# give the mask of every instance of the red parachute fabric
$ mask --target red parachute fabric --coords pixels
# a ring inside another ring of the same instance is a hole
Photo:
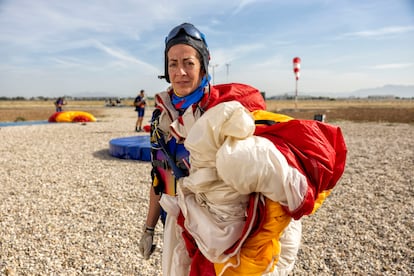
[[[251,86],[245,84],[235,83],[231,83],[227,84],[221,84],[213,86],[210,91],[210,98],[208,104],[208,109],[220,103],[225,102],[231,101],[235,100],[239,102],[247,109],[251,112],[257,110],[266,110],[266,103],[259,90]]]
[[[149,125],[145,125],[144,124],[143,129],[145,132],[150,132],[151,128],[151,126]]]
[[[308,190],[303,202],[297,210],[286,210],[295,220],[311,213],[319,193],[333,188],[342,175],[344,170],[347,150],[340,128],[317,121],[305,120],[291,120],[271,125],[256,125],[255,135],[264,137],[270,140],[286,158],[289,164],[299,170],[308,179]],[[243,106],[251,112],[257,110],[266,110],[266,103],[258,89],[244,84],[232,83],[230,84],[222,84],[211,87],[209,98],[203,100],[204,104],[209,108],[223,102],[235,100],[240,102]],[[192,236],[185,230],[184,223],[185,218],[180,212],[177,222],[184,230],[182,234],[192,262],[189,276],[202,275],[213,275],[214,265],[203,256],[198,248]],[[257,208],[257,217],[254,221],[254,229],[251,234],[255,236],[257,230],[260,229],[262,208]],[[228,249],[226,253],[232,252],[237,247],[238,243]],[[247,220],[252,219],[250,214]]]
[[[291,121],[279,123],[269,126],[260,125],[256,126],[255,135],[264,137],[270,140],[286,158],[289,164],[299,170],[303,175],[307,177],[308,186],[308,190],[303,203],[297,210],[286,210],[295,220],[311,213],[319,193],[332,189],[342,175],[345,167],[346,156],[347,150],[343,136],[339,127],[334,126],[317,121],[307,120],[291,120]]]
[[[62,112],[56,112],[54,113],[49,117],[48,122],[57,122],[56,119],[56,117]]]
[[[177,219],[177,224],[181,226],[183,229],[182,235],[184,240],[189,257],[192,259],[190,269],[189,276],[197,276],[201,275],[206,276],[216,276],[213,262],[211,262],[202,254],[197,245],[196,242],[189,232],[185,228],[184,223],[185,219],[181,211]]]
[[[79,115],[75,116],[72,120],[72,122],[90,122],[90,119],[87,117],[83,115]]]

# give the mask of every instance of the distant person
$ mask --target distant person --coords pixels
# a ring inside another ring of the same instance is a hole
[[[56,112],[62,112],[63,110],[63,105],[65,105],[68,103],[66,102],[64,97],[59,97],[55,102]]]
[[[137,113],[138,117],[136,122],[136,126],[135,130],[138,132],[142,132],[142,124],[145,111],[146,99],[144,90],[141,90],[139,94],[137,96],[134,101],[135,110]]]

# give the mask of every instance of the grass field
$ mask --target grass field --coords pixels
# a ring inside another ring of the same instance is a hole
[[[414,100],[376,100],[360,99],[358,100],[303,100],[296,103],[292,100],[275,100],[267,101],[267,110],[284,114],[301,119],[313,119],[315,114],[325,114],[327,122],[342,120],[346,120],[360,122],[365,121],[407,123],[414,123]],[[47,120],[55,111],[53,102],[47,101],[0,101],[0,121],[5,122],[40,120]],[[105,107],[104,101],[70,101],[64,108],[64,110],[79,110],[89,112],[98,118],[104,113],[103,110],[109,108],[123,108],[121,107]],[[132,101],[123,101],[123,106],[132,108]],[[149,106],[153,106],[153,102],[149,102]]]
[[[294,101],[267,101],[267,109],[270,111],[281,113],[297,118],[306,119],[313,119],[315,114],[325,114],[327,122],[332,121],[345,120],[359,122],[385,122],[408,123],[414,123],[414,101],[406,99],[404,100],[371,100],[366,99],[362,100],[352,100],[316,101],[312,100],[300,101],[297,102],[297,107],[296,109]]]
[[[52,101],[0,101],[0,122],[26,121],[41,120],[47,120],[55,111],[55,107]],[[74,111],[84,111],[89,112],[96,117],[100,117],[104,113],[101,111],[105,108],[105,103],[102,101],[70,101],[63,109],[67,111],[71,110]],[[132,109],[132,102],[130,103],[125,103],[125,105],[131,105]]]

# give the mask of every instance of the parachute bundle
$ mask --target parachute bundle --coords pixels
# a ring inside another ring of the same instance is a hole
[[[344,170],[347,150],[340,128],[317,121],[294,119],[288,116],[266,111],[264,100],[258,89],[242,84],[222,84],[211,88],[211,100],[206,112],[192,126],[184,143],[190,154],[191,172],[189,176],[184,178],[179,188],[178,199],[181,212],[177,218],[177,222],[182,228],[185,245],[191,260],[190,275],[198,275],[202,272],[214,275],[260,275],[273,270],[278,261],[280,250],[280,237],[291,221],[313,213],[318,209],[342,176]],[[246,203],[245,210],[235,213],[233,219],[221,221],[219,211],[234,206],[232,213],[240,207],[239,202]],[[199,207],[193,200],[201,195],[202,198],[207,198],[207,207]],[[241,214],[248,214],[241,222],[238,218]],[[204,223],[207,227],[199,228],[200,223]],[[210,209],[215,211],[209,214]]]

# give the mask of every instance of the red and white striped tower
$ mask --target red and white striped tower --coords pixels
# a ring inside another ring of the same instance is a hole
[[[293,60],[293,69],[296,79],[295,99],[295,109],[297,109],[297,105],[298,89],[298,82],[300,74],[300,67],[301,59],[298,57],[294,57]]]

